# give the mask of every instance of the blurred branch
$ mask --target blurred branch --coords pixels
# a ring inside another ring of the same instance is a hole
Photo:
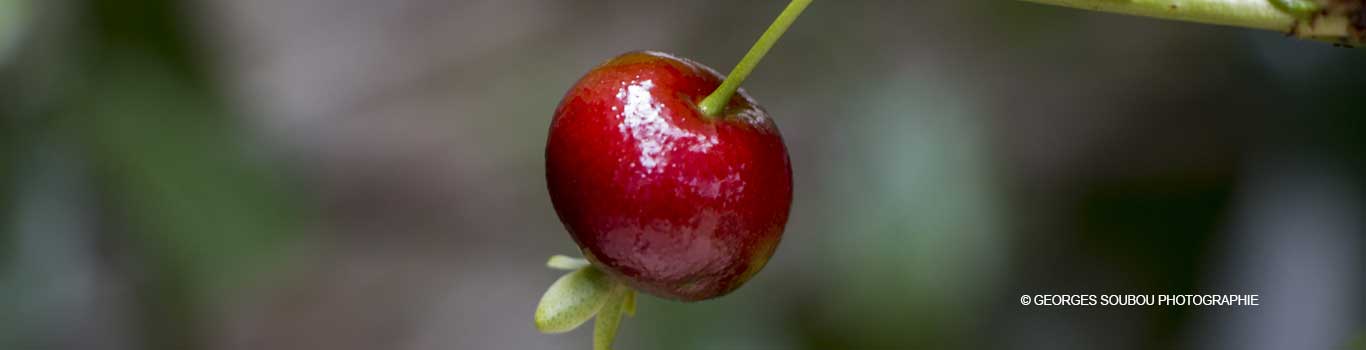
[[[1348,46],[1360,46],[1366,43],[1366,1],[1358,0],[1022,0],[1031,2],[1098,11],[1192,22],[1279,31],[1302,38],[1325,41]],[[1304,4],[1315,7],[1300,17],[1291,6]]]

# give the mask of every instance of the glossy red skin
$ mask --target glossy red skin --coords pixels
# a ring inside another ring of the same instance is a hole
[[[719,118],[705,118],[695,106],[719,85],[723,77],[702,64],[656,52],[629,52],[591,70],[570,89],[555,112],[546,149],[547,182],[554,207],[564,225],[587,256],[597,266],[641,292],[690,302],[717,297],[735,290],[763,267],[780,241],[792,200],[792,180],[788,154],[775,122],[742,90],[730,102]]]

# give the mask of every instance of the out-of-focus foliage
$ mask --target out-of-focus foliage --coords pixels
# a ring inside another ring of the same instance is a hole
[[[119,332],[143,332],[109,338],[139,340],[110,346],[121,347],[140,343],[155,348],[203,347],[205,340],[202,328],[211,302],[233,295],[276,262],[280,246],[303,231],[300,187],[289,186],[291,172],[254,150],[239,121],[203,79],[199,61],[187,62],[187,33],[167,30],[180,24],[171,2],[145,1],[118,4],[94,3],[75,29],[83,43],[67,47],[62,55],[87,54],[73,60],[83,64],[68,74],[35,78],[16,71],[17,80],[70,79],[56,84],[70,90],[44,90],[42,84],[22,85],[6,94],[24,100],[8,109],[6,131],[16,134],[5,154],[14,156],[16,192],[13,215],[6,216],[7,226],[15,228],[6,237],[13,254],[3,281],[15,310],[0,328],[18,331],[5,333],[4,342],[22,348],[84,347],[101,341],[62,334],[70,323],[91,332],[126,317],[144,321],[139,327],[115,328]],[[100,303],[122,303],[113,319],[103,319],[109,307]]]
[[[29,6],[26,0],[0,0],[0,67],[8,62],[19,45],[30,19],[29,10]]]

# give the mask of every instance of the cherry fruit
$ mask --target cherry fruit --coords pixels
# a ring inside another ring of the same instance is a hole
[[[666,298],[692,301],[718,297],[734,290],[762,268],[774,251],[784,230],[792,197],[792,182],[788,154],[776,124],[744,91],[736,92],[716,117],[706,116],[697,105],[720,85],[724,77],[699,63],[655,52],[630,52],[617,57],[590,71],[568,92],[557,109],[550,130],[546,152],[546,170],[551,199],[562,222],[592,263],[635,289]]]
[[[657,52],[643,51],[625,53],[589,71],[568,91],[554,112],[546,147],[546,176],[553,207],[588,260],[553,256],[547,266],[573,271],[557,280],[542,297],[535,313],[536,328],[547,333],[566,332],[595,317],[594,349],[609,349],[623,315],[634,315],[636,290],[675,300],[696,301],[719,297],[735,290],[765,266],[781,239],[792,202],[792,177],[788,153],[774,120],[739,85],[811,0],[793,0],[726,78],[699,63]]]

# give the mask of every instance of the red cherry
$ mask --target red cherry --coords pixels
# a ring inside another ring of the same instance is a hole
[[[591,70],[569,90],[554,113],[546,149],[547,182],[554,208],[568,231],[594,265],[637,290],[672,299],[695,301],[722,296],[738,288],[765,265],[781,238],[792,200],[792,180],[788,154],[776,124],[758,104],[742,91],[734,95],[716,118],[704,115],[696,105],[720,86],[723,76],[699,63],[657,52],[629,52]]]

